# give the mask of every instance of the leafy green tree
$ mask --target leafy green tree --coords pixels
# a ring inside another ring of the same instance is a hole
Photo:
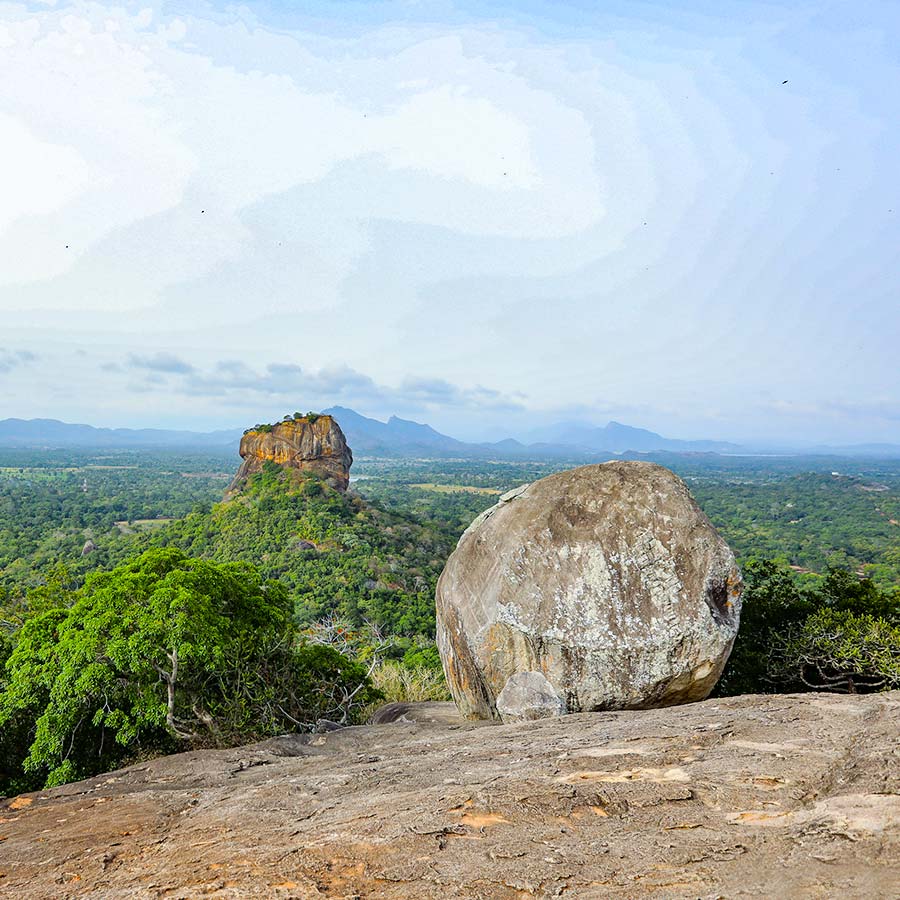
[[[91,576],[68,608],[56,607],[27,618],[7,662],[7,683],[0,701],[0,726],[32,720],[34,733],[22,767],[25,773],[45,773],[48,786],[110,768],[139,752],[166,752],[185,745],[226,745],[312,723],[325,709],[333,715],[342,699],[346,704],[372,702],[365,671],[328,648],[309,649],[297,643],[289,597],[281,583],[263,580],[253,567],[242,563],[217,564],[170,548],[151,550],[113,570]]]

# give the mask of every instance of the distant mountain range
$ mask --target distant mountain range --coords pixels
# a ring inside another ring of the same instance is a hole
[[[360,456],[405,457],[431,457],[482,456],[487,454],[480,445],[466,443],[440,433],[430,426],[392,416],[386,423],[360,414],[348,408],[336,406],[322,411],[333,416],[341,427],[354,454]]]
[[[579,423],[562,423],[537,430],[530,435],[531,439],[527,444],[511,438],[493,443],[466,443],[440,433],[429,426],[392,416],[386,423],[362,415],[344,407],[333,407],[323,411],[334,416],[343,429],[351,447],[359,455],[387,456],[494,457],[548,457],[594,455],[598,452],[613,453],[632,451],[719,452],[741,452],[738,445],[721,442],[671,440],[649,431],[612,422],[603,428]]]
[[[667,438],[648,430],[613,422],[602,427],[580,422],[562,422],[543,426],[527,434],[527,444],[511,438],[493,443],[464,442],[438,432],[430,426],[393,416],[386,422],[364,416],[351,409],[336,406],[322,411],[336,417],[355,456],[447,458],[541,458],[596,459],[598,455],[637,452],[705,453],[739,455],[785,454],[858,455],[900,457],[900,444],[864,444],[848,446],[783,447],[745,446],[714,440],[689,441]],[[202,432],[155,429],[98,428],[82,424],[70,424],[52,419],[10,419],[0,420],[0,447],[36,448],[189,449],[236,454],[243,429]]]
[[[622,452],[626,450],[641,451],[702,452],[729,453],[741,452],[741,446],[732,443],[708,440],[690,441],[669,439],[651,431],[611,421],[606,426],[600,427],[578,422],[559,423],[532,431],[528,436],[533,443],[552,443],[613,452]]]
[[[0,421],[0,446],[28,448],[104,448],[117,449],[140,448],[197,448],[216,449],[237,448],[241,435],[241,430],[228,430],[205,433],[186,431],[155,429],[100,428],[83,424],[71,424],[53,419],[33,419],[29,420],[10,418]]]

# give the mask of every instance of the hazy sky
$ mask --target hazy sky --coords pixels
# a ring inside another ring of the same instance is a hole
[[[48,416],[105,425],[231,427],[338,403],[381,417],[396,411],[463,437],[500,437],[555,419],[620,420],[681,437],[900,442],[900,3],[892,2],[413,2],[103,4],[51,2],[0,5],[0,416]]]

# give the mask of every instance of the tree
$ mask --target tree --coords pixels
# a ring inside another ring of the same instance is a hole
[[[23,763],[24,772],[45,773],[48,786],[112,767],[138,752],[167,752],[182,746],[227,745],[313,723],[324,707],[333,715],[333,698],[344,698],[351,706],[373,700],[364,669],[325,647],[312,653],[297,642],[287,590],[279,583],[263,580],[255,569],[244,563],[219,564],[185,556],[180,550],[153,549],[113,570],[90,577],[68,608],[55,607],[27,618],[7,663],[8,683],[0,701],[0,727],[29,718],[33,723],[33,738]]]

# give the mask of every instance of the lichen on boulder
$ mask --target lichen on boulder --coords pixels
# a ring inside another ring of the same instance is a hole
[[[349,484],[349,471],[354,457],[336,420],[331,415],[311,415],[287,420],[273,425],[249,429],[242,437],[239,451],[243,461],[228,490],[228,496],[238,491],[251,475],[262,470],[266,462],[271,461],[288,469],[319,474],[339,490],[346,491]]]
[[[436,597],[438,645],[452,694],[463,715],[472,718],[529,719],[562,712],[656,707],[700,700],[709,695],[727,660],[739,625],[741,578],[732,553],[675,474],[660,466],[644,462],[616,461],[555,474],[506,494],[467,528],[438,581]]]

